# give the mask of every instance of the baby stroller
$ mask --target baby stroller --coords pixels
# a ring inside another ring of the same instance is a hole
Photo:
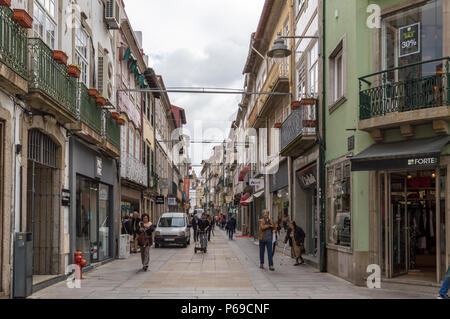
[[[208,244],[207,236],[207,232],[205,231],[198,231],[199,239],[195,244],[195,248],[194,249],[196,254],[197,252],[198,251],[202,251],[203,253],[207,253],[207,242]]]

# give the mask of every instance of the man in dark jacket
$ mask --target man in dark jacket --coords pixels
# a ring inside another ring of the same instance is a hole
[[[194,233],[194,241],[197,242],[198,240],[198,231],[197,227],[199,222],[197,214],[194,214],[192,221],[192,226]]]
[[[290,245],[293,249],[295,258],[296,258],[296,262],[295,266],[301,265],[306,263],[302,257],[302,255],[304,248],[304,241],[306,236],[305,233],[301,227],[297,226],[296,222],[295,221],[291,221],[289,225],[289,226],[285,240],[285,244],[289,241]],[[299,260],[300,258],[301,262],[300,264]]]
[[[228,220],[227,224],[229,239],[229,240],[233,240],[233,236],[235,232],[236,226],[236,221],[234,217],[232,217]]]
[[[131,225],[132,235],[134,240],[133,247],[133,253],[137,253],[138,247],[138,239],[139,229],[140,229],[139,225],[141,221],[138,211],[134,211],[133,216],[133,217],[131,220]]]

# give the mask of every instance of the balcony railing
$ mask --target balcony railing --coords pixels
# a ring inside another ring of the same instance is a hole
[[[148,174],[146,166],[130,154],[126,152],[121,152],[121,176],[126,179],[135,183],[148,187]]]
[[[0,6],[0,61],[6,65],[26,80],[28,77],[28,46],[27,29],[20,26],[12,19],[13,11],[9,8],[5,6]]]
[[[104,111],[105,127],[104,135],[103,137],[110,143],[118,149],[120,150],[120,127],[117,123],[112,117],[110,112],[106,111]]]
[[[35,38],[29,38],[30,60],[29,85],[29,89],[36,89],[40,90],[52,98],[63,108],[76,117],[77,115],[77,84],[75,79],[68,74],[67,67],[56,62],[53,57],[53,52],[41,39]]]
[[[293,142],[299,137],[305,134],[312,135],[316,134],[316,105],[305,105],[293,111],[292,112],[285,121],[282,125],[280,137],[281,141],[281,150],[283,150]]]
[[[90,128],[94,131],[100,135],[102,135],[102,109],[97,105],[96,101],[93,97],[89,96],[89,91],[83,83],[78,83],[78,103],[79,119]]]
[[[450,57],[415,63],[378,72],[359,78],[360,88],[360,119],[363,120],[378,116],[382,116],[390,113],[411,111],[421,109],[450,105],[450,72],[449,65]],[[370,80],[375,80],[379,84],[375,86]],[[363,89],[364,84],[368,88]]]

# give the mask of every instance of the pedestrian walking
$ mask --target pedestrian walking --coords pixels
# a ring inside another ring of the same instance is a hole
[[[265,210],[263,213],[263,218],[259,221],[260,227],[259,236],[260,258],[260,268],[264,270],[264,260],[265,250],[267,249],[268,258],[269,264],[269,268],[271,271],[275,271],[273,261],[273,254],[272,249],[273,235],[276,231],[276,227],[274,222],[269,216],[269,211]]]
[[[208,233],[208,241],[211,241],[211,234],[213,230],[214,226],[213,218],[209,215],[208,214],[207,219],[209,224]]]
[[[137,253],[138,247],[138,242],[137,238],[139,229],[139,225],[141,221],[140,217],[139,216],[139,212],[134,210],[133,217],[131,220],[131,225],[133,241],[133,253]]]
[[[150,221],[149,215],[145,214],[142,216],[142,220],[139,224],[139,228],[137,233],[138,243],[141,249],[141,259],[144,272],[148,270],[150,259],[150,247],[152,246],[153,242],[152,234],[155,229],[154,225]]]
[[[198,240],[198,224],[199,222],[197,214],[195,214],[192,220],[192,226],[194,233],[194,242],[197,242]]]
[[[292,220],[289,224],[289,229],[288,229],[286,237],[284,241],[285,245],[288,241],[290,245],[293,250],[295,259],[296,259],[296,263],[295,266],[305,264],[304,258],[303,260],[302,255],[304,248],[305,233],[301,227],[297,226],[296,222]],[[301,263],[298,261],[301,260]]]
[[[446,274],[445,279],[439,293],[438,299],[449,299],[448,292],[449,292],[450,284],[450,267],[449,267]]]
[[[233,236],[235,232],[236,226],[236,221],[234,217],[231,217],[228,222],[227,224],[229,240],[233,240]]]

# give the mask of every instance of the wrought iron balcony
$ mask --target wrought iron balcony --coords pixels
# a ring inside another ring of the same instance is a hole
[[[12,19],[13,15],[13,11],[8,7],[4,6],[0,6],[0,61],[26,80],[28,77],[28,46],[27,29],[23,28]]]
[[[135,158],[130,154],[126,152],[121,152],[121,174],[122,178],[134,183],[147,187],[148,187],[148,173],[147,168],[142,162]]]
[[[303,105],[291,113],[282,125],[280,137],[281,143],[281,150],[280,154],[283,156],[299,156],[305,150],[311,147],[316,141],[316,129],[317,125],[316,116],[316,109],[317,105]]]
[[[83,83],[78,83],[78,104],[79,120],[86,125],[96,133],[101,136],[102,134],[102,119],[103,115],[102,110],[97,104],[95,99],[89,95],[89,91]]]
[[[112,117],[110,112],[106,111],[103,112],[105,112],[104,117],[105,122],[104,135],[103,137],[110,143],[119,150],[120,150],[120,127],[117,123]]]
[[[29,84],[30,91],[37,91],[43,93],[55,102],[64,111],[76,118],[77,116],[77,81],[67,73],[67,66],[57,63],[53,57],[53,52],[41,39],[35,38],[29,38],[30,61]]]
[[[446,57],[407,65],[393,68],[371,74],[359,78],[360,90],[360,120],[362,121],[382,117],[396,113],[400,115],[405,112],[435,108],[445,106],[450,106],[450,73],[449,64],[450,58]],[[360,125],[360,129],[365,129],[378,127],[386,127],[390,124],[386,122],[376,124],[372,121],[371,123],[367,122]],[[404,119],[396,123],[400,125],[408,122],[408,118],[403,115]],[[432,120],[437,119],[429,117]]]

